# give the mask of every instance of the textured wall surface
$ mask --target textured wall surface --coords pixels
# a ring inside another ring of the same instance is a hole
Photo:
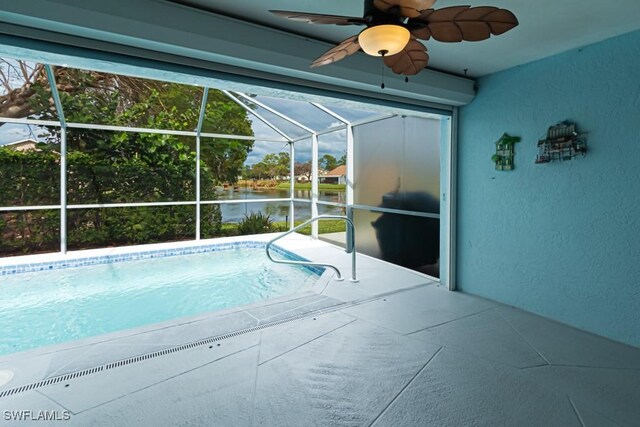
[[[489,76],[480,80],[478,98],[461,110],[459,152],[458,286],[461,290],[507,303],[613,339],[640,347],[640,31],[629,34]],[[537,141],[545,135],[548,127],[562,120],[576,121],[580,130],[588,132],[588,155],[569,161],[536,165]],[[490,159],[495,150],[494,143],[504,132],[523,137],[516,146],[515,171],[496,171]]]

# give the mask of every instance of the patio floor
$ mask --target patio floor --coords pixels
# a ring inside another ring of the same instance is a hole
[[[426,277],[364,256],[358,258],[360,283],[324,281],[304,293],[254,305],[101,339],[67,348],[0,359],[0,369],[12,369],[17,376],[0,391],[50,378],[57,381],[0,398],[0,406],[3,410],[70,411],[70,420],[63,425],[95,426],[149,425],[266,426],[337,425],[415,426],[506,425],[585,426],[640,425],[640,349],[630,347],[491,301],[445,290]],[[296,236],[284,246],[312,260],[334,260],[348,272],[350,257],[333,246]],[[179,347],[209,337],[218,337],[189,348]],[[147,354],[154,356],[140,361],[129,358]],[[127,359],[120,367],[106,364]]]

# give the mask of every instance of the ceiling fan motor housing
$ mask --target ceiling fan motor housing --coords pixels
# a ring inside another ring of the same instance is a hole
[[[374,6],[374,0],[364,0],[364,10],[363,17],[369,18],[368,27],[380,25],[399,25],[404,26],[406,18],[402,17],[397,7],[392,9],[387,12],[383,12]]]

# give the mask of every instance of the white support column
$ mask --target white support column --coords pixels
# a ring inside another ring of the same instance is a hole
[[[444,203],[446,208],[446,218],[443,222],[443,216],[441,214],[441,226],[445,221],[445,227],[441,236],[441,244],[446,241],[447,249],[444,251],[445,259],[441,256],[441,280],[444,275],[445,285],[452,291],[457,289],[457,250],[456,246],[457,238],[456,232],[457,228],[457,165],[458,143],[458,131],[459,109],[455,107],[451,118],[450,137],[450,147],[446,160],[448,164],[448,171],[441,171],[441,174],[446,174],[447,185],[446,190],[446,199]],[[442,234],[444,234],[445,239],[442,239]]]
[[[312,136],[312,164],[311,177],[312,181],[311,190],[311,218],[318,216],[318,204],[317,204],[319,197],[319,170],[318,166],[319,156],[318,137],[315,132]],[[312,238],[317,239],[318,237],[318,221],[312,222],[312,230],[311,234]]]
[[[63,126],[61,130],[60,159],[60,251],[65,255],[67,251],[67,129]]]
[[[354,221],[352,206],[355,204],[354,199],[354,185],[355,169],[354,165],[355,161],[354,144],[354,134],[352,124],[347,124],[347,137],[346,176],[346,216],[352,221]],[[350,228],[346,226],[346,235],[347,237],[346,242],[353,242],[354,240],[350,234],[352,232]],[[350,250],[349,246],[347,246],[347,250]]]
[[[289,224],[289,228],[291,229],[295,227],[295,203],[294,205],[295,191],[294,189],[295,185],[295,142],[290,142],[290,195]]]
[[[196,137],[196,159],[195,163],[196,171],[196,187],[195,191],[196,201],[196,216],[195,239],[200,241],[201,237],[201,173],[200,169],[201,157],[201,138],[199,134]]]
[[[347,173],[346,177],[347,181],[346,190],[346,216],[352,221],[354,220],[353,216],[354,194],[354,178],[355,174],[354,161],[354,135],[353,131],[354,127],[353,123],[326,107],[318,103],[311,102],[311,105],[330,115],[343,123],[347,126],[347,156],[346,163]],[[355,240],[350,236],[351,230],[348,226],[346,229],[347,243],[347,250],[350,250],[349,243]]]
[[[201,133],[206,111],[207,98],[209,89],[205,87],[203,90],[203,95],[200,113],[196,131],[196,160],[195,164],[196,170],[196,214],[196,231],[195,240],[201,240]]]
[[[61,129],[60,158],[60,252],[66,255],[67,249],[67,126],[53,70],[51,66],[46,63],[45,70],[49,82],[53,100],[57,111],[60,123]]]
[[[347,183],[346,188],[346,203],[348,207],[354,204],[354,179],[355,175],[354,160],[354,138],[353,127],[349,124],[347,127],[347,139],[346,176]]]

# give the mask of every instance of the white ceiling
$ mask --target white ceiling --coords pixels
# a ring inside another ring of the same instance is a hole
[[[509,9],[515,13],[521,25],[506,34],[482,42],[447,44],[431,40],[426,42],[431,58],[429,68],[462,75],[467,68],[469,76],[479,77],[629,32],[640,28],[640,0],[439,0],[434,8],[466,4],[474,6],[495,6]],[[276,9],[353,16],[363,16],[363,0],[225,0],[188,0],[214,12],[313,38],[336,43],[360,31],[360,27],[353,26],[315,25],[293,22],[271,15],[267,10]]]

